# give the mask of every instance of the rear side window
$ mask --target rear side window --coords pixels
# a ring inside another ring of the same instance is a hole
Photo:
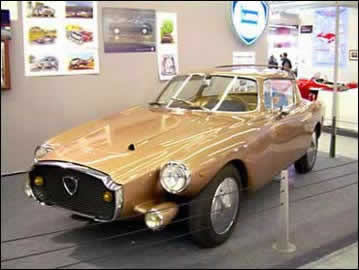
[[[295,102],[295,98],[294,85],[291,80],[277,79],[269,79],[264,82],[264,101],[266,109],[277,109],[282,108],[284,109],[292,106]]]

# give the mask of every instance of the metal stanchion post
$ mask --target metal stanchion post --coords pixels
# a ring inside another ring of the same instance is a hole
[[[279,233],[277,241],[273,244],[273,248],[280,252],[289,253],[296,251],[296,246],[289,242],[289,200],[288,185],[289,187],[288,178],[288,170],[283,170],[281,174],[280,191],[280,204],[281,204],[280,208],[279,229]]]
[[[337,119],[336,120],[337,112],[337,99],[338,93],[337,95],[338,89],[338,76],[339,54],[339,33],[340,17],[340,13],[338,1],[336,1],[336,14],[335,47],[335,51],[334,72],[334,85],[332,101],[332,129],[331,133],[330,150],[330,156],[331,158],[335,158],[336,154],[336,137],[337,129],[336,125]]]

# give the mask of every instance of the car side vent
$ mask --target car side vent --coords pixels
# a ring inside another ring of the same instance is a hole
[[[134,144],[130,144],[128,147],[128,150],[131,151],[135,151],[135,145]]]

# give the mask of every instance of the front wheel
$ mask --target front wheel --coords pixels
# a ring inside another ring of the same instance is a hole
[[[240,176],[236,168],[230,165],[228,165],[221,170],[204,190],[199,195],[196,199],[193,200],[189,208],[189,212],[190,218],[189,222],[190,230],[193,240],[200,246],[208,248],[215,247],[221,244],[227,240],[231,234],[237,221],[239,212],[241,188],[241,181]]]
[[[315,164],[317,158],[318,146],[318,137],[316,132],[314,131],[312,135],[312,138],[310,146],[307,151],[305,155],[297,161],[295,163],[295,168],[298,173],[302,174],[307,173],[312,170]]]

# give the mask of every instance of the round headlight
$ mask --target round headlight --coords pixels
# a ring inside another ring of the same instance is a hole
[[[161,170],[160,175],[160,181],[162,186],[167,192],[175,194],[181,192],[187,188],[191,180],[191,174],[189,168],[184,164],[179,162],[171,161],[164,165]]]
[[[34,152],[35,161],[37,161],[37,159],[44,157],[46,154],[52,151],[53,151],[53,147],[47,144],[43,144],[41,145],[36,147],[35,151]]]

